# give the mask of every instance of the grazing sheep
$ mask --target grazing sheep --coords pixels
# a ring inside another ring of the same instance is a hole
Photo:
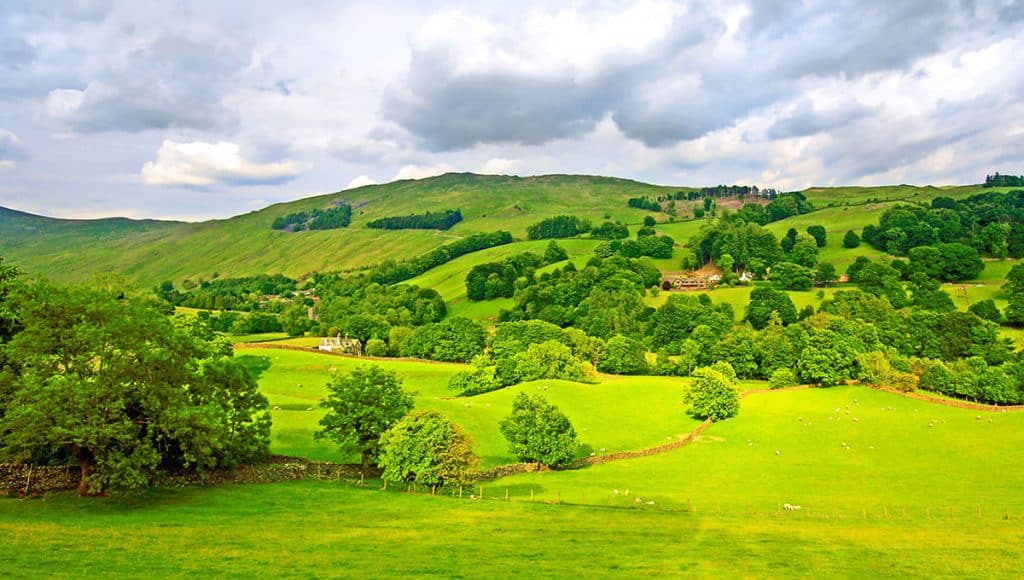
[[[303,386],[303,384],[302,383],[298,383],[297,386],[298,388],[302,388]]]
[[[305,410],[308,411],[313,411],[313,407],[309,407]]]
[[[643,503],[643,499],[641,497],[637,496],[636,496],[634,500],[634,504],[639,504]]]
[[[603,453],[606,452],[606,448],[600,448],[599,451]]]
[[[655,502],[653,501],[647,501],[646,504],[651,506],[655,505]]]
[[[620,495],[620,490],[617,488],[613,490],[613,493],[616,495]]]
[[[854,418],[853,416],[852,421],[857,422],[859,422],[859,418],[855,417]]]
[[[630,493],[629,489],[625,489],[624,494],[625,496],[629,496],[630,494]]]
[[[783,504],[783,508],[788,511],[793,511],[800,510],[801,506],[797,505],[793,505],[788,503],[784,503],[786,504]]]
[[[778,457],[779,456],[781,455],[781,451],[780,450],[776,450],[775,453]]]
[[[272,410],[277,411],[281,409],[281,407],[279,406],[274,406],[272,409]]]

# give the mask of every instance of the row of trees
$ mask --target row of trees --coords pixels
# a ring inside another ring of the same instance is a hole
[[[884,212],[877,226],[872,224],[864,227],[861,236],[866,243],[890,254],[904,256],[916,247],[955,243],[972,247],[978,252],[999,258],[1024,256],[1024,190],[1015,190],[1008,193],[986,192],[962,200],[940,197],[934,199],[930,207],[898,206]]]
[[[528,235],[528,239],[533,240],[559,238],[568,238],[578,236],[587,233],[591,231],[591,225],[589,221],[575,216],[563,215],[558,215],[541,221],[528,227],[527,231]]]
[[[448,209],[441,212],[428,212],[424,214],[414,214],[403,216],[384,217],[367,222],[367,227],[377,229],[395,230],[404,229],[425,229],[448,230],[463,219],[461,211]]]
[[[176,289],[171,281],[165,281],[154,290],[156,294],[171,305],[205,309],[249,311],[264,309],[269,306],[264,300],[264,296],[273,296],[292,297],[297,289],[297,284],[295,280],[281,274],[263,275],[233,278],[220,278],[208,281],[202,279],[197,286],[193,283],[191,288]],[[282,309],[284,305],[276,305]]]
[[[1002,175],[997,172],[991,175],[987,175],[983,186],[987,188],[996,187],[1024,187],[1024,176],[1006,175]]]
[[[471,481],[479,461],[472,448],[473,442],[465,431],[443,414],[433,410],[415,411],[413,399],[402,389],[402,382],[394,372],[374,365],[359,365],[349,374],[336,374],[328,384],[328,396],[320,405],[327,410],[314,437],[334,441],[343,454],[360,453],[364,468],[372,462],[382,468],[382,479],[393,482],[407,482],[432,486],[460,485]],[[520,393],[513,403],[511,414],[500,422],[500,430],[508,442],[510,450],[517,459],[557,467],[566,465],[573,460],[579,446],[575,430],[563,413],[540,396],[530,396]]]
[[[337,229],[346,227],[351,223],[352,207],[347,204],[339,204],[334,207],[326,209],[317,208],[310,211],[296,212],[275,218],[272,223],[272,229],[292,231]]]
[[[514,240],[509,232],[498,231],[490,233],[475,234],[436,248],[411,259],[401,261],[387,260],[374,269],[370,276],[372,280],[380,284],[393,284],[414,278],[430,269],[448,262],[463,255],[484,249],[510,243]]]

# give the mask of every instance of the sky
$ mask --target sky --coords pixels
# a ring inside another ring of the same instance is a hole
[[[787,190],[833,185],[980,183],[988,172],[1024,174],[1024,0],[736,1],[387,2],[291,1],[3,0],[0,4],[0,205],[50,216],[84,218],[112,216],[196,220],[227,217],[281,202],[362,185],[459,171],[523,175],[566,173],[609,175],[668,185],[748,184]]]

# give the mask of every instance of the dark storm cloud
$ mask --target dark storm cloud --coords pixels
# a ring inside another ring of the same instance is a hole
[[[245,63],[244,55],[234,50],[177,37],[160,38],[144,49],[131,53],[123,64],[105,70],[84,87],[79,105],[57,116],[73,129],[82,132],[124,131],[133,132],[151,129],[183,128],[196,129],[214,129],[228,127],[237,123],[237,114],[224,103],[224,96],[232,86],[233,77]]]

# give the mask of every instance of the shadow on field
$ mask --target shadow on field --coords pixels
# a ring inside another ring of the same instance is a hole
[[[263,373],[271,367],[271,362],[269,357],[252,355],[247,354],[236,356],[233,358],[249,371],[254,380],[258,381],[262,377]]]

